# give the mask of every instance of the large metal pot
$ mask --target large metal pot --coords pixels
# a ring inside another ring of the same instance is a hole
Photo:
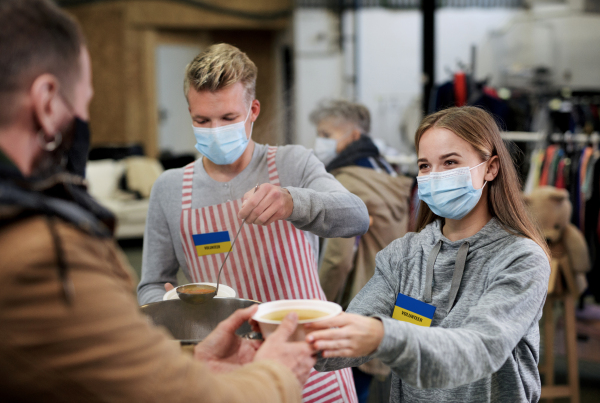
[[[236,298],[215,298],[202,304],[197,305],[186,303],[180,300],[171,300],[156,302],[141,306],[141,311],[150,318],[155,325],[165,327],[172,335],[176,339],[182,341],[182,344],[191,343],[196,343],[202,340],[223,320],[227,318],[236,310],[256,304],[256,302],[248,300]],[[235,333],[241,335],[251,332],[250,326],[246,322]]]

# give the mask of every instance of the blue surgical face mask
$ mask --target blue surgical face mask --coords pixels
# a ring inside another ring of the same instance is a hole
[[[337,141],[329,138],[317,137],[315,142],[315,146],[314,151],[316,157],[326,166],[332,161],[333,161],[338,154],[336,150],[337,148]]]
[[[246,134],[245,125],[251,111],[250,107],[247,117],[244,121],[224,126],[213,128],[201,128],[192,126],[195,137],[197,141],[196,148],[201,154],[217,165],[229,165],[234,163],[243,154],[247,147],[249,142],[249,138]]]
[[[434,213],[439,216],[450,219],[459,220],[466,216],[477,204],[487,181],[484,184],[481,189],[474,189],[470,171],[480,166],[486,161],[472,168],[465,167],[461,168],[457,168],[443,172],[433,172],[428,175],[417,177],[419,199],[425,202]]]
[[[314,152],[316,157],[326,166],[331,162],[338,156],[337,147],[339,141],[346,138],[352,134],[352,130],[337,140],[329,138],[319,137],[316,138]]]

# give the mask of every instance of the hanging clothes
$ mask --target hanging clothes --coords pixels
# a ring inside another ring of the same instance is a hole
[[[454,87],[455,105],[459,107],[467,104],[468,94],[467,79],[466,75],[463,71],[459,71],[454,74]]]
[[[548,175],[548,183],[546,183],[550,186],[555,186],[557,174],[558,174],[558,167],[559,163],[564,155],[564,151],[562,148],[558,148],[554,154],[554,155],[550,164]]]
[[[555,184],[554,186],[560,189],[564,189],[566,188],[565,183],[565,164],[566,158],[561,158],[561,159],[558,164]]]
[[[579,209],[579,227],[581,231],[585,231],[585,198],[583,192],[583,185],[585,182],[587,171],[588,164],[592,155],[593,151],[592,147],[586,147],[582,153],[582,163],[580,167],[580,177],[579,184],[580,182]]]
[[[554,155],[559,147],[555,145],[550,145],[547,149],[545,154],[544,161],[539,184],[541,186],[548,186],[548,179]]]
[[[541,173],[542,168],[545,154],[545,149],[539,149],[532,152],[530,158],[530,167],[526,181],[524,189],[524,193],[527,194],[531,193],[533,190],[539,186]]]

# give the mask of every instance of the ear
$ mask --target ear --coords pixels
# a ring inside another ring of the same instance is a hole
[[[498,174],[499,170],[499,159],[497,155],[491,157],[488,161],[488,165],[486,173],[483,179],[489,182],[490,182],[494,180]]]
[[[261,106],[260,102],[256,99],[254,99],[251,104],[251,115],[249,119],[251,122],[255,122],[260,114]]]
[[[61,126],[65,107],[59,98],[59,84],[57,79],[54,75],[48,74],[42,74],[35,79],[30,89],[30,96],[37,123],[47,139],[52,140]]]
[[[352,141],[356,141],[360,139],[361,136],[361,132],[358,128],[354,128],[351,135]]]

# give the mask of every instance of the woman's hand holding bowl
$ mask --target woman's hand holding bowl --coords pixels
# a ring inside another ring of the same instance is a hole
[[[383,338],[384,332],[383,323],[377,319],[354,314],[343,313],[330,319],[304,324],[305,328],[312,333],[307,335],[306,340],[315,350],[322,351],[323,358],[338,357],[360,357],[372,354],[379,346]]]

